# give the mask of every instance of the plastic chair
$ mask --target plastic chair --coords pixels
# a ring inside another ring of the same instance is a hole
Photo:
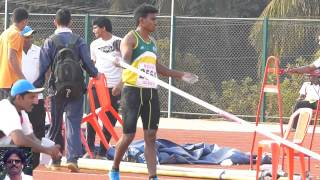
[[[272,180],[277,180],[277,173],[279,161],[280,147],[281,146],[287,149],[288,153],[287,155],[288,159],[288,164],[289,170],[288,175],[290,180],[293,180],[294,168],[294,149],[291,148],[278,143],[278,142],[271,140],[263,140],[258,143],[258,155],[256,165],[256,180],[260,179],[259,178],[260,162],[261,162],[262,154],[264,148],[270,148],[272,153]],[[288,139],[290,134],[294,119],[297,116],[299,116],[297,127],[293,137],[292,142],[299,145],[302,145],[306,135],[310,121],[312,117],[313,110],[309,108],[300,108],[291,115],[287,128],[284,135],[284,139]],[[302,153],[298,152],[300,158],[301,170],[301,175],[302,179],[306,179],[305,162],[304,157],[306,156]]]
[[[90,123],[93,128],[96,132],[104,146],[108,149],[110,146],[109,147],[109,142],[107,141],[99,124],[98,121],[97,117],[99,117],[102,122],[104,127],[105,127],[115,140],[116,141],[120,140],[119,139],[119,138],[115,131],[113,126],[105,112],[110,112],[119,122],[122,126],[123,122],[122,119],[121,119],[116,110],[112,107],[109,92],[107,87],[107,83],[106,79],[104,75],[101,75],[98,79],[94,78],[90,79],[88,86],[88,94],[89,98],[90,110],[91,111],[88,115],[83,118],[82,123],[86,123],[84,122]],[[90,157],[93,158],[93,155],[88,145],[83,133],[81,132],[81,138],[82,142],[84,145],[86,150],[89,154]],[[99,102],[100,106],[100,108],[96,109],[92,90],[93,87],[95,87]]]
[[[320,102],[318,99],[317,104],[317,109],[315,110],[313,110],[313,114],[315,114],[314,119],[314,124],[313,128],[310,142],[309,149],[312,150],[314,137],[316,131],[316,127],[318,123],[318,119],[320,108]],[[310,171],[311,164],[311,160],[309,155],[308,157],[308,171]]]

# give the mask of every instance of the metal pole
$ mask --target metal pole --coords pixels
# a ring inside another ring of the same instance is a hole
[[[91,34],[90,36],[91,32],[91,16],[88,14],[86,14],[85,19],[85,40],[88,45],[91,41]]]
[[[261,71],[261,77],[265,76],[264,75],[264,72],[265,70],[268,53],[268,22],[268,18],[266,17],[263,22],[263,43],[262,54]],[[266,103],[266,99],[265,94],[264,96],[261,109],[260,121],[263,122],[265,121],[265,115]]]
[[[170,34],[170,55],[169,68],[172,69],[173,67],[173,63],[174,55],[175,55],[173,51],[174,49],[173,43],[174,39],[174,30],[175,26],[174,19],[174,0],[172,0],[171,9],[171,17]],[[169,89],[168,94],[168,118],[172,117],[171,116],[172,106],[172,93]],[[172,79],[173,78],[169,77],[169,84],[172,85]]]
[[[5,13],[4,26],[4,30],[6,30],[8,26],[8,0],[5,0]]]
[[[92,32],[91,29],[91,16],[88,14],[86,14],[85,19],[85,40],[89,47],[89,43],[91,43],[91,38],[90,33]],[[84,98],[84,102],[83,109],[85,113],[88,113],[89,111],[88,100],[86,99],[88,98]],[[89,81],[89,76],[86,74],[85,75],[85,79],[87,85]],[[85,96],[86,97],[86,94]]]

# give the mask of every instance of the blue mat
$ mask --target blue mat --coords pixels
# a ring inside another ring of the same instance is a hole
[[[187,144],[179,145],[175,143],[168,140],[162,139],[157,139],[156,142],[158,163],[163,164],[219,164],[226,160],[231,160],[232,164],[250,164],[250,153],[244,153],[236,149],[225,147],[220,147],[215,144],[207,144],[203,143],[193,144]],[[123,159],[125,161],[143,163],[145,163],[144,152],[144,143],[143,139],[138,141],[134,141],[129,147]],[[114,156],[114,147],[108,149],[107,154],[108,159],[112,160]],[[262,161],[262,164],[271,163],[271,157],[265,156]]]

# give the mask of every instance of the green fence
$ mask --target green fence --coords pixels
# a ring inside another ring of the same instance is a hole
[[[320,28],[320,21],[316,20],[254,19],[247,19],[183,17],[175,17],[174,30],[174,57],[173,68],[180,70],[192,72],[199,76],[199,82],[193,85],[189,85],[177,80],[172,81],[173,85],[216,106],[245,118],[254,118],[259,98],[261,81],[260,77],[263,72],[264,57],[277,54],[281,60],[281,67],[285,68],[286,64],[307,64],[316,59],[318,47],[318,36]],[[160,60],[164,65],[169,65],[170,47],[170,17],[158,17],[157,31],[153,34],[157,40]],[[281,76],[284,116],[289,116],[303,80],[304,76]],[[207,109],[193,103],[173,93],[171,104],[171,111],[173,116],[189,117],[193,115],[201,116],[215,114]],[[53,24],[54,14],[31,14],[29,24],[38,32],[35,36],[36,43],[41,45],[44,40],[53,33],[55,28]],[[90,43],[94,37],[91,31],[91,21],[98,15],[73,15],[72,29]],[[113,24],[113,34],[121,37],[134,28],[134,20],[132,16],[108,16]],[[267,95],[264,108],[267,119],[277,120],[277,104],[274,96]],[[161,110],[165,116],[168,109],[168,90],[160,88],[160,94]],[[168,77],[162,79],[168,82]],[[256,34],[250,36],[254,30]],[[1,29],[4,26],[0,24]]]

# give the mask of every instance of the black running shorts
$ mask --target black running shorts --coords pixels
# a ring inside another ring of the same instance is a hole
[[[121,96],[121,100],[122,116],[124,122],[123,129],[123,134],[130,134],[136,132],[137,120],[141,116],[142,121],[144,130],[154,130],[158,129],[159,122],[160,116],[160,108],[158,94],[157,89],[145,88],[141,88],[128,86],[124,86]]]

